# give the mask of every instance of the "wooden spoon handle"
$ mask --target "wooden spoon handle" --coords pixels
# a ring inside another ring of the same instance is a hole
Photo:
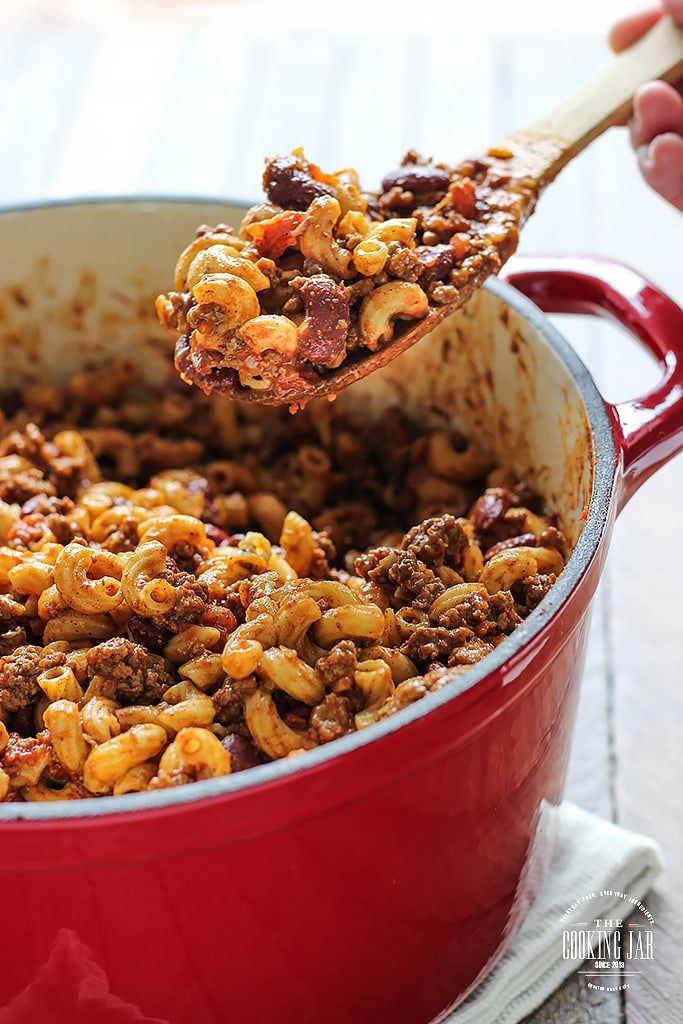
[[[634,95],[639,87],[650,80],[659,79],[671,82],[683,79],[683,31],[669,17],[663,17],[636,43],[618,56],[601,72],[548,114],[527,127],[523,134],[551,137],[559,142],[559,152],[550,157],[551,162],[546,170],[548,180],[552,177],[568,162],[606,129],[627,119],[631,115]]]

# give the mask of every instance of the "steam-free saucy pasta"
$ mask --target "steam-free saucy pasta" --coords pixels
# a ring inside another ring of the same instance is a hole
[[[121,361],[110,371],[81,372],[63,390],[43,385],[5,396],[0,461],[0,800],[38,801],[86,798],[153,790],[216,777],[303,752],[369,726],[443,686],[496,648],[542,599],[562,570],[567,552],[564,537],[527,485],[495,466],[475,444],[439,431],[425,432],[395,408],[372,426],[325,402],[313,403],[293,418],[284,411],[213,401],[178,382],[154,393],[137,390],[134,367]]]
[[[410,151],[399,169],[385,176],[380,194],[363,193],[356,172],[349,169],[326,175],[298,149],[292,155],[268,160],[263,179],[266,200],[250,209],[236,231],[226,225],[202,226],[176,262],[174,289],[156,300],[160,323],[177,336],[176,365],[184,380],[210,393],[216,391],[245,396],[258,392],[276,405],[307,394],[330,372],[358,356],[382,348],[404,327],[414,326],[432,309],[452,303],[478,272],[495,273],[517,245],[520,198],[504,190],[506,154],[493,149],[488,156],[453,167],[432,163]]]

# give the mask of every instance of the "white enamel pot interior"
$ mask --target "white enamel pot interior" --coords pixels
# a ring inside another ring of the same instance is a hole
[[[339,757],[428,713],[467,689],[475,687],[492,671],[523,657],[525,645],[556,616],[606,540],[615,514],[613,497],[617,476],[617,452],[608,410],[584,365],[549,320],[513,288],[495,279],[462,310],[381,371],[354,385],[338,399],[372,418],[394,404],[430,427],[440,427],[469,436],[542,494],[574,548],[569,564],[543,604],[494,652],[451,685],[369,730],[343,738],[291,762],[278,762],[230,777],[148,794],[68,803],[0,805],[0,818],[44,818],[108,814],[143,806],[158,807],[249,786]],[[59,203],[0,211],[0,386],[3,391],[37,381],[60,382],[83,366],[105,366],[113,357],[127,357],[139,364],[147,380],[158,382],[169,378],[174,340],[157,326],[153,298],[170,287],[176,259],[200,223],[240,223],[243,207],[206,201],[135,199]]]

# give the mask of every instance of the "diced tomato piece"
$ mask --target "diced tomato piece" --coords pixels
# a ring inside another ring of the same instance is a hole
[[[450,201],[454,209],[463,216],[469,219],[474,217],[476,210],[476,196],[474,184],[470,179],[464,179],[453,184],[449,190],[449,195]]]
[[[284,253],[286,249],[294,245],[297,230],[300,226],[305,216],[304,212],[287,211],[268,220],[252,225],[250,233],[256,236],[255,244],[260,255],[272,259],[276,259]]]

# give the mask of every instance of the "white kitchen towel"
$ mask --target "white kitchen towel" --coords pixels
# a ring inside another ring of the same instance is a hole
[[[442,1024],[515,1024],[539,1007],[585,959],[579,953],[585,951],[587,939],[597,944],[595,920],[606,921],[625,920],[637,909],[644,923],[643,938],[651,915],[642,901],[662,867],[661,849],[652,839],[619,827],[566,801],[557,811],[556,844],[545,880],[523,925],[507,951],[492,972],[455,1011],[445,1017]],[[611,933],[615,930],[607,925],[604,930]],[[604,985],[597,977],[593,983]]]

